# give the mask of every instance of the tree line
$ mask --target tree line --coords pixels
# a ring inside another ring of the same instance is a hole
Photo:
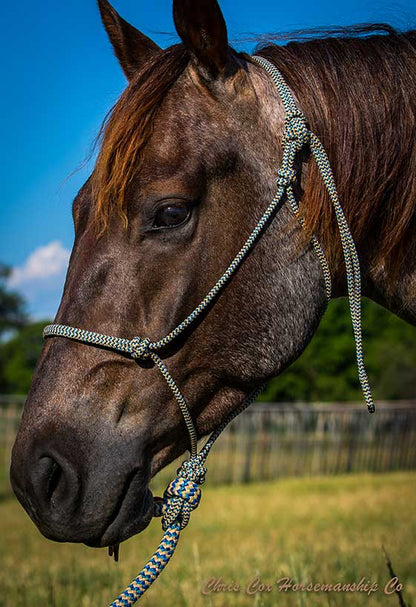
[[[347,301],[342,298],[331,302],[317,332],[301,357],[277,378],[271,380],[261,398],[265,401],[287,402],[292,401],[345,401],[362,399],[357,374],[353,336]],[[369,300],[363,299],[364,346],[366,366],[376,399],[416,399],[416,329]],[[33,372],[42,347],[42,329],[50,320],[32,321],[26,311],[26,304],[20,294],[9,289],[7,283],[11,271],[7,266],[0,264],[0,394],[27,394]]]

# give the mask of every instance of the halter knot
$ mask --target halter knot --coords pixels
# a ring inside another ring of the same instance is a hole
[[[133,359],[144,360],[149,359],[151,355],[151,351],[150,347],[151,341],[147,338],[134,337],[130,342],[131,355]]]
[[[193,510],[198,507],[201,496],[201,492],[198,484],[193,481],[180,477],[176,477],[168,486],[164,493],[165,507],[163,514],[162,526],[165,529],[175,522],[179,523],[181,530],[187,525],[190,519],[190,515]]]
[[[308,128],[304,114],[299,110],[297,111],[293,111],[288,113],[285,119],[285,127],[282,140],[284,146],[294,142],[295,144],[296,151],[300,151],[310,140],[310,132]]]
[[[191,512],[198,507],[201,497],[201,492],[199,485],[203,483],[205,479],[206,468],[197,456],[182,463],[177,472],[177,477],[169,484],[164,493],[163,500],[160,498],[154,498],[154,516],[162,516],[162,526],[164,530],[176,522],[182,530],[189,522]]]
[[[188,480],[192,480],[199,485],[202,485],[205,481],[205,477],[207,470],[202,461],[198,455],[188,460],[185,460],[177,470],[178,477],[184,478]]]
[[[296,181],[296,171],[291,168],[280,168],[278,171],[278,177],[276,180],[277,186],[285,188],[291,184]]]

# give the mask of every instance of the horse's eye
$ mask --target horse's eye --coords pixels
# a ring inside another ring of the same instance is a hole
[[[176,227],[184,223],[190,217],[190,208],[185,203],[181,203],[170,203],[158,209],[154,221],[154,228],[172,227]]]

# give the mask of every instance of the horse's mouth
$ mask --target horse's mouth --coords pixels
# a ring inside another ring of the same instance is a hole
[[[133,475],[129,480],[116,505],[108,525],[101,537],[89,539],[84,542],[87,545],[93,547],[104,547],[114,545],[122,542],[144,530],[149,524],[153,515],[153,495],[148,487],[138,486],[140,482],[139,475]]]

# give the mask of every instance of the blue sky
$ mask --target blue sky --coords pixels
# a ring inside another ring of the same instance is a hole
[[[73,238],[71,211],[72,199],[90,172],[92,162],[75,171],[84,163],[103,118],[125,86],[125,81],[101,24],[95,0],[73,0],[69,2],[20,0],[2,6],[3,26],[0,42],[3,61],[3,92],[0,98],[3,136],[0,165],[2,192],[0,200],[0,260],[14,267],[12,285],[26,296],[32,316],[39,317],[53,316],[59,301],[67,261]],[[336,2],[327,0],[280,2],[269,0],[248,1],[220,0],[231,40],[246,35],[324,25],[340,25],[372,21],[385,21],[402,28],[416,27],[416,6],[414,1],[354,0]],[[120,14],[162,46],[167,46],[176,41],[170,0],[147,2],[133,0],[118,0],[114,4]],[[250,43],[239,47],[251,50]]]

